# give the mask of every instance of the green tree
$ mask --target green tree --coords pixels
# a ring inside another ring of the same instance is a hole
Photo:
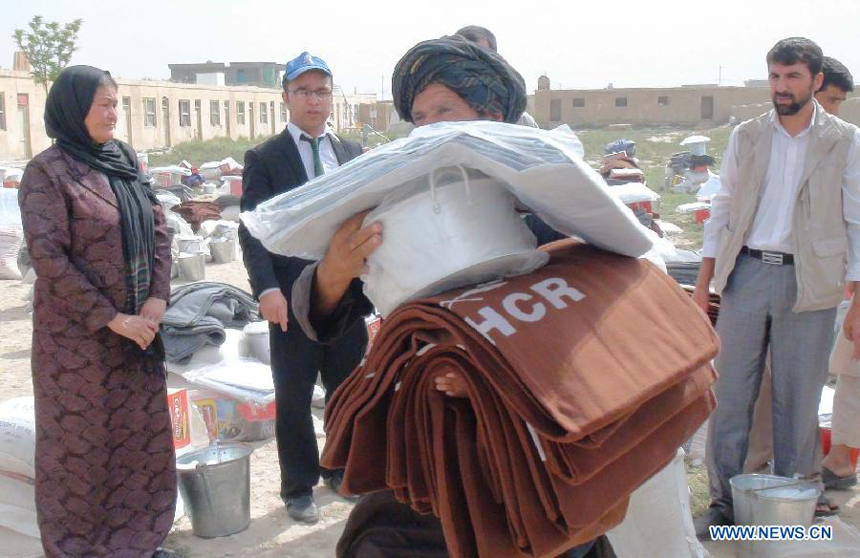
[[[13,36],[19,49],[25,53],[31,65],[31,74],[36,82],[43,85],[47,94],[49,82],[55,80],[61,70],[67,66],[76,48],[77,35],[83,22],[82,18],[63,25],[57,22],[46,22],[42,16],[34,16],[29,23],[29,30],[15,29]]]

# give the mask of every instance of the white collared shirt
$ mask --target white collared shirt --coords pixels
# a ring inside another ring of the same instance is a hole
[[[760,203],[751,228],[744,244],[750,248],[792,254],[794,250],[792,227],[795,204],[809,144],[810,132],[820,107],[816,106],[808,127],[792,138],[780,123],[775,111],[771,111],[774,131],[769,164],[760,195]],[[849,241],[847,281],[860,281],[860,133],[855,133],[852,144],[848,152],[842,183],[843,195],[843,211]],[[732,195],[738,180],[738,143],[733,130],[720,170],[721,189],[712,201],[710,219],[705,223],[702,257],[714,258],[718,253],[722,228],[728,225]]]
[[[314,169],[312,148],[309,142],[300,140],[302,135],[313,138],[311,134],[303,131],[297,126],[291,122],[288,122],[287,127],[297,146],[309,180],[315,178]],[[324,169],[326,173],[331,172],[339,166],[336,155],[333,149],[331,135],[333,131],[327,124],[324,133],[319,137],[323,138],[319,144],[320,158]]]

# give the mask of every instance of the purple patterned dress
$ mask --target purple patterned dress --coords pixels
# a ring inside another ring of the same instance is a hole
[[[150,557],[172,526],[176,493],[176,472],[163,363],[142,359],[131,343],[105,326],[126,302],[126,271],[123,257],[119,210],[106,176],[70,158],[55,146],[36,156],[28,165],[21,183],[19,197],[26,239],[36,276],[33,322],[32,369],[36,415],[36,505],[43,544],[47,557],[72,556]],[[163,211],[154,207],[156,251],[150,296],[168,300],[171,256]]]

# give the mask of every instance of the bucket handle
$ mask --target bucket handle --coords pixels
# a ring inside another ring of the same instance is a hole
[[[436,197],[436,172],[441,169],[437,168],[430,172],[429,177],[430,190],[434,213],[439,214],[441,211],[441,207]],[[466,191],[468,203],[471,204],[472,200],[469,178],[465,168],[460,164],[454,165],[459,169],[464,181],[464,186]]]

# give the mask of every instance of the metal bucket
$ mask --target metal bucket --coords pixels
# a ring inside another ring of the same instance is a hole
[[[266,364],[270,364],[271,360],[270,354],[269,335],[269,326],[268,322],[262,321],[248,323],[243,329],[243,339],[247,345],[248,351],[250,356]]]
[[[178,236],[176,238],[178,246],[180,252],[189,253],[206,253],[205,241],[202,237],[196,236]]]
[[[197,537],[210,538],[230,535],[246,529],[250,523],[250,455],[253,450],[249,445],[237,443],[216,444],[216,445],[188,453],[177,459],[177,468],[179,475],[180,491],[191,518],[193,532]]]
[[[205,279],[205,254],[199,254],[180,253],[177,259],[177,266],[179,270],[179,279],[186,281],[197,281]]]
[[[215,263],[228,263],[236,260],[236,242],[232,240],[216,241],[210,242],[209,247]]]
[[[822,491],[814,482],[803,482],[791,478],[762,474],[743,474],[730,478],[732,490],[735,524],[740,525],[784,525],[809,527],[813,520],[817,500]],[[769,549],[771,543],[767,541],[740,541],[740,556],[745,558],[771,556]]]

